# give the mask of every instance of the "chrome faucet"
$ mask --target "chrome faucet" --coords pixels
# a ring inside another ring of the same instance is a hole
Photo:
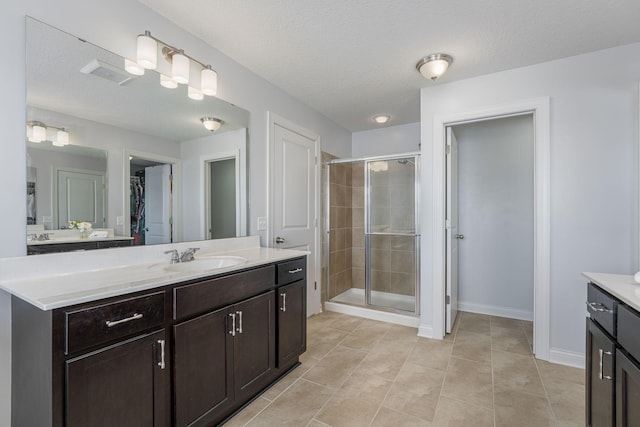
[[[173,249],[171,250],[163,252],[166,254],[171,254],[170,264],[180,263],[180,258],[177,250],[175,249]]]
[[[195,254],[198,249],[199,251],[199,248],[189,248],[183,252],[180,256],[180,262],[185,262],[194,261],[195,259]]]

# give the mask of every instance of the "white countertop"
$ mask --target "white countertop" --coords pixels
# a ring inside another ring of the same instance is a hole
[[[48,310],[96,300],[155,288],[188,280],[206,277],[307,255],[304,251],[268,248],[259,247],[259,238],[255,236],[245,238],[225,239],[139,247],[108,249],[103,250],[9,258],[0,259],[0,288],[22,299],[43,310]],[[230,267],[206,271],[170,271],[169,256],[163,252],[172,249],[182,251],[190,247],[200,247],[195,259],[200,259],[215,256],[238,256],[248,259],[243,263]]]
[[[636,310],[640,312],[640,284],[636,283],[631,275],[601,273],[583,272],[583,276]]]

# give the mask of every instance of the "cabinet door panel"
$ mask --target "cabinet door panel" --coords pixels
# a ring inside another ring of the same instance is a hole
[[[67,390],[65,401],[67,422],[67,427],[108,427],[112,426],[127,427],[159,426],[168,425],[166,410],[169,405],[167,397],[167,362],[165,358],[165,370],[159,366],[159,355],[158,340],[165,340],[165,330],[159,332],[138,337],[67,361],[65,366]],[[165,355],[169,353],[165,345]]]
[[[597,324],[591,319],[587,317],[586,380],[587,385],[586,408],[587,425],[594,427],[611,427],[615,425],[614,389],[614,380],[610,378],[615,376],[615,344]]]
[[[232,325],[228,321],[230,310],[225,308],[174,326],[175,351],[174,355],[175,389],[175,410],[176,426],[186,426],[199,419],[204,424],[206,420],[214,418],[219,411],[223,411],[233,398],[231,365],[233,358],[232,337],[228,329]]]
[[[282,367],[306,350],[306,280],[302,280],[289,285],[278,288],[278,367]]]
[[[235,389],[238,394],[250,394],[265,385],[268,376],[275,367],[274,291],[244,301],[234,306],[237,318],[237,330],[234,347],[235,359],[234,375]]]
[[[617,367],[616,384],[617,389],[616,394],[616,418],[618,427],[629,427],[640,426],[640,367],[629,358],[624,355],[619,349],[616,356]]]

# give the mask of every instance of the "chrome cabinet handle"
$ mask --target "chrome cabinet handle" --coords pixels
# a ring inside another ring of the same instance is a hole
[[[609,376],[603,375],[603,356],[606,355],[610,356],[614,353],[607,351],[602,350],[604,349],[599,349],[599,379],[602,380],[604,379],[609,380],[613,380],[613,376]]]
[[[464,235],[462,234],[456,234],[454,237],[457,239],[461,240],[464,239]]]
[[[241,311],[237,311],[236,314],[238,315],[239,319],[239,326],[237,329],[238,333],[242,334],[243,332],[243,312]]]
[[[604,312],[611,313],[614,311],[611,309],[609,309],[601,303],[595,302],[591,302],[587,301],[586,304],[593,310],[597,312]]]
[[[301,268],[295,268],[297,269],[289,270],[288,271],[289,274],[293,274],[303,271],[303,269]]]
[[[286,293],[280,293],[280,295],[282,298],[282,307],[280,309],[281,311],[286,312]]]
[[[282,237],[279,237],[279,236],[275,238],[275,243],[280,244],[284,243],[285,241],[286,240]]]
[[[157,340],[158,344],[160,344],[161,352],[160,361],[157,363],[161,370],[162,368],[164,371],[165,367],[165,340]]]
[[[143,318],[143,314],[136,313],[130,317],[115,321],[109,321],[111,320],[106,321],[106,326],[108,327],[112,327],[117,325],[123,323]]]
[[[235,337],[236,333],[236,313],[230,313],[229,316],[230,316],[232,320],[232,324],[231,329],[228,333]]]

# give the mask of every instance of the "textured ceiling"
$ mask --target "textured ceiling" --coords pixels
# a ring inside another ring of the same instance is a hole
[[[181,0],[138,0],[266,79],[351,131],[376,128],[370,117],[377,113],[388,113],[393,118],[389,125],[419,121],[419,88],[640,41],[640,0],[415,0],[388,1],[376,0]],[[423,79],[414,67],[421,57],[437,51],[454,56],[454,62],[448,73],[435,83]]]

